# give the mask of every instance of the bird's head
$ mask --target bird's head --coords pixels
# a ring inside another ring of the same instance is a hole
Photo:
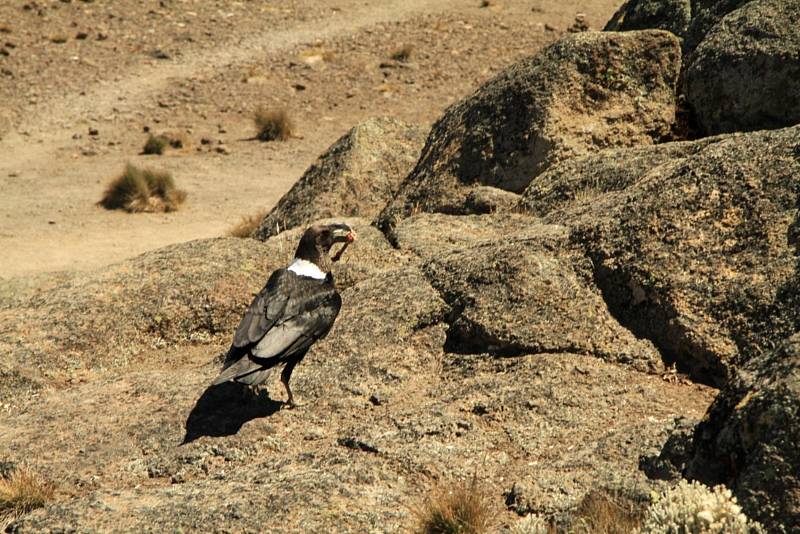
[[[303,234],[295,254],[295,258],[312,262],[324,272],[329,272],[331,262],[336,261],[341,254],[341,250],[334,258],[329,257],[331,249],[335,243],[344,243],[345,247],[356,240],[356,233],[351,227],[343,223],[333,223],[331,224],[319,224],[309,227]]]

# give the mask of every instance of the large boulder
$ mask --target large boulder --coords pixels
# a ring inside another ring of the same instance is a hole
[[[761,522],[770,533],[800,532],[800,398],[800,332],[786,341],[777,349],[751,359],[718,395],[705,417],[695,430],[692,455],[686,474],[707,484],[723,484],[731,488],[747,515]]]
[[[487,241],[495,241],[500,238],[526,232],[530,225],[539,222],[527,214],[503,213],[488,215],[465,215],[461,216],[432,213],[419,213],[401,221],[387,236],[394,246],[401,252],[414,254],[424,261],[438,258],[454,251],[462,251]],[[546,233],[556,240],[562,240],[568,235],[565,227],[557,225],[537,225],[537,231],[542,238]]]
[[[355,217],[374,218],[392,197],[400,183],[410,172],[418,158],[427,132],[419,126],[407,124],[391,118],[372,118],[353,128],[330,147],[304,174],[264,218],[255,232],[253,237],[264,240],[284,230],[306,225],[314,220],[332,217]]]
[[[522,194],[518,206],[518,210],[542,217],[560,209],[574,210],[579,205],[591,210],[591,200],[606,193],[623,190],[632,185],[651,170],[663,164],[679,159],[691,157],[710,143],[716,142],[720,138],[707,138],[699,141],[666,143],[648,147],[606,150],[601,153],[571,159],[553,167],[536,178]],[[550,220],[556,220],[558,215],[551,215]]]
[[[744,5],[755,0],[691,0],[692,8],[692,15],[691,22],[687,31],[685,43],[685,49],[688,54],[695,49],[711,29],[720,22],[723,17]]]
[[[452,106],[433,127],[416,167],[400,187],[397,196],[380,215],[378,223],[384,231],[414,212],[423,211],[456,214],[470,213],[467,198],[476,186],[490,186],[514,192],[521,192],[534,177],[558,161],[611,147],[651,144],[669,135],[675,116],[675,87],[680,65],[680,48],[677,38],[667,31],[651,31],[616,33],[585,32],[568,36],[552,44],[536,55],[518,62],[484,85],[470,97]]]
[[[651,371],[661,368],[660,355],[650,342],[638,339],[620,325],[609,312],[601,294],[592,283],[591,265],[587,258],[569,252],[566,232],[556,233],[552,227],[533,224],[515,237],[490,239],[463,251],[456,251],[428,262],[424,268],[429,280],[453,310],[449,318],[450,327],[445,348],[453,352],[484,353],[509,356],[531,353],[563,353],[592,355],[607,361],[629,364],[640,370]]]
[[[614,315],[639,336],[653,340],[669,360],[674,360],[697,379],[723,385],[731,368],[748,355],[758,355],[800,328],[800,274],[797,260],[800,226],[797,209],[800,190],[797,179],[800,168],[800,127],[779,130],[735,135],[702,141],[695,146],[655,147],[649,160],[636,150],[630,159],[621,154],[604,163],[619,169],[609,176],[623,176],[624,188],[602,186],[584,195],[579,191],[594,188],[598,167],[595,159],[572,160],[568,173],[554,169],[543,177],[544,188],[533,182],[529,197],[545,222],[571,226],[573,243],[582,247],[592,261],[595,276]],[[561,175],[566,181],[563,188],[549,178]],[[573,185],[576,192],[564,192]]]
[[[699,124],[707,134],[780,128],[800,123],[800,39],[800,0],[763,0],[749,3],[730,13],[708,31],[689,59],[685,74],[685,85],[687,101],[694,111]]]
[[[627,0],[618,10],[604,27],[604,31],[627,31],[651,29],[661,29],[669,31],[679,37],[685,38],[692,16],[691,0]]]

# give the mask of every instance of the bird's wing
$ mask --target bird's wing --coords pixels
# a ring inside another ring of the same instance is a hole
[[[250,351],[255,361],[277,357],[282,360],[290,356],[306,350],[317,340],[325,336],[332,326],[341,306],[341,299],[333,288],[327,288],[322,291],[316,291],[299,299],[294,299],[287,303],[287,314],[265,334]]]
[[[264,289],[255,297],[238,327],[222,373],[215,379],[214,385],[239,376],[239,371],[269,368],[293,356],[305,351],[317,340],[325,336],[332,326],[341,306],[341,299],[331,283],[304,278],[284,270],[274,272]]]
[[[258,342],[282,316],[292,293],[289,281],[293,275],[284,269],[280,269],[273,272],[264,288],[256,295],[241,320],[233,337],[232,347],[247,348]]]

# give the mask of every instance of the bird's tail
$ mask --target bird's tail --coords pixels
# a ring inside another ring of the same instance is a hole
[[[259,384],[265,381],[269,375],[271,369],[265,369],[262,364],[252,361],[246,356],[225,368],[213,381],[211,385],[217,385],[231,380],[248,385],[252,385]]]

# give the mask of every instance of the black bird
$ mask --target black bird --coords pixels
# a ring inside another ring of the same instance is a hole
[[[213,381],[212,385],[233,381],[251,386],[261,384],[268,378],[271,368],[284,363],[281,379],[288,396],[287,405],[295,405],[289,381],[295,366],[302,360],[313,343],[326,336],[334,323],[341,306],[341,298],[336,289],[330,269],[332,261],[337,261],[347,246],[355,240],[356,234],[347,224],[314,225],[307,229],[300,240],[294,260],[288,267],[274,271],[265,286],[253,300],[237,328],[221,374]],[[344,243],[342,249],[333,257],[328,256],[334,243]]]

